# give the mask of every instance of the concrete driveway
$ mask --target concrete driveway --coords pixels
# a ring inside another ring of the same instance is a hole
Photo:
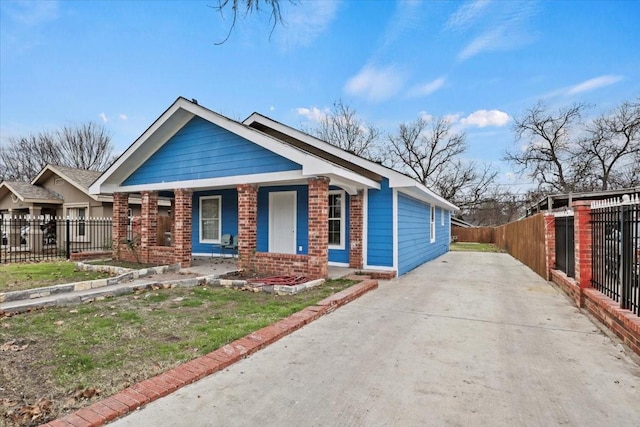
[[[175,392],[112,424],[118,426],[405,426],[413,425],[446,426],[640,426],[640,367],[619,344],[605,335],[558,291],[507,254],[453,252],[435,260],[394,281],[380,283],[381,287],[225,370]]]

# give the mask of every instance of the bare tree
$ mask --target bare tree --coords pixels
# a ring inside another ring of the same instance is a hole
[[[214,44],[219,45],[224,44],[229,38],[236,24],[238,18],[238,14],[241,13],[245,17],[255,12],[259,12],[261,10],[261,3],[270,9],[270,20],[272,20],[272,24],[271,35],[278,24],[285,25],[281,13],[280,0],[218,0],[218,5],[212,7],[222,15],[229,6],[231,8],[232,22],[225,39]],[[295,4],[296,0],[289,0],[290,2]]]
[[[46,131],[21,137],[9,138],[6,146],[1,147],[0,154],[0,179],[5,180],[31,181],[46,164],[52,164],[99,171],[105,170],[115,158],[112,154],[113,150],[110,136],[103,126],[89,122],[76,126],[66,126],[59,130],[53,131]]]
[[[585,177],[589,169],[589,162],[577,157],[578,137],[575,132],[581,121],[583,110],[587,107],[583,104],[575,104],[571,107],[559,109],[555,115],[547,111],[545,106],[540,102],[519,117],[514,119],[514,129],[517,141],[524,143],[524,147],[517,147],[513,150],[506,153],[505,160],[509,161],[519,167],[521,173],[525,173],[536,182],[540,188],[565,192],[578,190],[585,182]]]
[[[381,135],[381,131],[372,124],[364,122],[357,114],[356,110],[345,104],[341,100],[335,102],[331,111],[322,118],[316,128],[310,130],[318,138],[352,153],[365,158],[376,161],[378,160],[378,141]]]
[[[452,130],[452,123],[444,118],[440,118],[428,121],[421,118],[413,122],[400,124],[396,133],[388,136],[392,156],[386,163],[410,175],[445,198],[455,203],[461,208],[470,207],[477,203],[495,180],[497,173],[489,164],[480,165],[473,161],[464,160],[461,156],[465,153],[467,149],[465,132],[457,133]]]
[[[590,123],[587,127],[587,137],[580,141],[580,151],[577,156],[586,160],[590,160],[590,169],[588,173],[591,177],[595,188],[605,190],[612,186],[617,187],[633,186],[640,181],[640,101],[635,103],[625,102],[618,106],[611,113],[601,115]]]

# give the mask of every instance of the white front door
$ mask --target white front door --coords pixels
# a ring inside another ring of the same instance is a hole
[[[273,192],[269,194],[269,252],[277,253],[296,254],[296,191],[285,191],[283,192]]]

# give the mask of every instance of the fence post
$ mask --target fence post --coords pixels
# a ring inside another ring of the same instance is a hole
[[[544,215],[545,231],[545,241],[546,263],[546,280],[551,280],[551,270],[555,269],[556,261],[556,252],[555,248],[556,242],[555,217],[552,213],[548,213]]]
[[[67,216],[65,224],[66,226],[66,237],[65,241],[66,251],[66,259],[69,260],[71,251],[70,244],[71,237],[70,228],[70,220]]]
[[[575,279],[580,289],[591,287],[592,269],[592,248],[591,201],[577,201],[573,203],[574,213],[575,259]],[[583,297],[581,292],[580,299],[580,306],[582,307],[583,301]]]

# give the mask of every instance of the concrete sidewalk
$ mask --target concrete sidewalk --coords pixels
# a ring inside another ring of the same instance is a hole
[[[224,370],[185,387],[112,424],[116,426],[294,426],[384,426],[409,425],[477,426],[640,425],[640,366],[630,358],[619,343],[610,339],[553,287],[507,254],[475,253],[449,253],[394,281],[382,283],[379,289],[314,322]]]

